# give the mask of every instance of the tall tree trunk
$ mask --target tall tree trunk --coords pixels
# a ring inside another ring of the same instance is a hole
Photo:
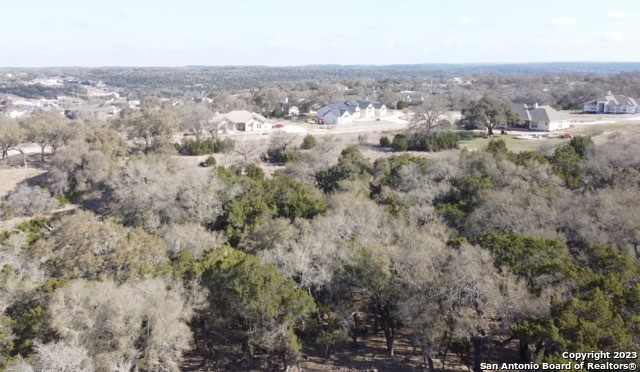
[[[472,338],[473,351],[474,355],[473,362],[473,368],[474,372],[482,372],[481,365],[482,357],[482,353],[487,340],[487,336],[477,336]]]
[[[392,320],[387,317],[383,317],[381,320],[381,325],[383,329],[385,335],[386,345],[390,356],[395,357],[394,348],[395,328]]]
[[[28,166],[27,161],[26,155],[22,148],[20,147],[16,147],[16,150],[19,151],[22,156],[23,166],[25,169]]]
[[[488,128],[488,135],[489,137],[493,137],[493,125],[490,125],[486,128]]]
[[[424,357],[426,361],[425,366],[425,368],[427,368],[429,372],[436,372],[433,360],[430,354],[426,353]]]
[[[529,348],[529,344],[528,341],[524,340],[520,340],[519,343],[519,361],[523,363],[527,363],[530,362]]]
[[[446,365],[446,360],[448,352],[448,348],[445,348],[443,355],[441,362],[442,360],[442,371],[445,371]]]
[[[351,315],[353,318],[353,327],[350,327],[351,331],[351,335],[354,347],[357,347],[358,335],[358,320],[357,315],[355,312]]]
[[[447,331],[445,331],[442,338],[439,351],[442,356],[442,371],[444,371],[446,366],[446,359],[448,354],[449,348],[449,343]]]
[[[413,351],[413,353],[417,353],[417,342],[415,332],[411,334],[411,343]]]
[[[424,344],[422,347],[424,364],[425,368],[426,369],[430,372],[435,372],[435,369],[433,361],[431,354],[432,354],[432,349],[429,345],[427,348]]]

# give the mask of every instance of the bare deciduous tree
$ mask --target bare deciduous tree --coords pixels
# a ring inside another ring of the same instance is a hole
[[[506,271],[500,271],[495,268],[494,259],[488,251],[480,248],[464,245],[451,255],[443,268],[445,292],[443,298],[445,302],[446,316],[453,320],[453,334],[470,342],[473,349],[473,372],[481,372],[481,360],[487,344],[491,337],[505,332],[508,326],[518,319],[527,316],[531,319],[539,319],[548,313],[550,301],[548,291],[538,297],[531,295],[528,291],[524,282],[519,280],[512,274]]]
[[[211,232],[201,225],[196,223],[186,223],[182,224],[172,224],[159,231],[167,246],[168,255],[174,255],[187,250],[194,258],[200,258],[205,251],[219,247],[225,244],[226,240],[221,233],[215,232]]]
[[[40,344],[36,346],[35,362],[33,366],[34,372],[47,372],[51,371],[66,372],[93,372],[95,369],[92,361],[88,354],[87,349],[81,345],[68,345],[64,341],[45,344]]]
[[[50,174],[51,188],[52,192],[58,194],[62,194],[69,191],[86,191],[97,185],[107,179],[113,165],[111,161],[102,151],[91,149],[88,143],[81,141],[75,141],[68,146],[62,147],[53,157],[51,161],[52,169]]]
[[[214,173],[194,172],[188,169],[184,169],[161,158],[144,157],[132,159],[108,180],[111,213],[123,217],[126,224],[137,226],[145,226],[149,229],[155,229],[161,224],[177,221],[191,221],[205,224],[213,222],[220,214],[223,202],[221,190],[223,186],[218,180]]]
[[[17,216],[32,216],[41,213],[47,212],[58,207],[58,201],[51,197],[51,195],[48,190],[38,187],[32,187],[24,185],[21,185],[7,197],[7,201]]]
[[[7,117],[3,115],[0,115],[0,150],[2,154],[2,159],[6,158],[10,150],[14,149],[18,150],[19,145],[25,141],[26,134],[21,126],[14,120]]]
[[[56,112],[52,111],[38,111],[23,122],[27,135],[27,140],[35,143],[39,145],[41,149],[41,161],[45,161],[44,156],[46,147],[49,146],[53,153],[61,146],[66,144],[75,137],[76,131],[70,126],[68,121]]]
[[[448,102],[446,98],[439,96],[430,96],[424,100],[420,105],[415,107],[415,113],[409,125],[409,130],[424,136],[430,135],[432,131],[437,129],[442,117],[446,112],[448,108]]]
[[[170,290],[164,281],[156,279],[124,284],[119,286],[110,281],[98,282],[75,281],[53,292],[50,302],[51,326],[66,344],[77,348],[81,346],[86,349],[97,370],[114,370],[126,365],[135,370],[142,367],[149,370],[179,371],[183,353],[190,347],[192,336],[187,324],[193,313],[193,306],[186,301],[181,285],[173,282]]]
[[[163,142],[166,142],[168,138],[177,127],[176,119],[172,112],[164,109],[144,108],[141,112],[126,120],[128,139],[135,141],[142,141],[143,148],[144,152],[149,152],[153,146],[161,146]]]
[[[235,142],[233,153],[238,155],[242,157],[243,164],[247,164],[259,160],[259,155],[265,151],[264,147],[261,141],[241,140]]]
[[[180,128],[188,134],[194,136],[197,141],[200,141],[203,134],[210,132],[211,123],[214,113],[204,104],[188,103],[184,105],[176,108],[176,114],[180,123]]]

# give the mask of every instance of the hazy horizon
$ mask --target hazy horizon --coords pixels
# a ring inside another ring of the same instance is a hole
[[[200,0],[184,0],[179,3],[117,0],[90,5],[78,0],[45,1],[33,0],[3,4],[0,31],[5,37],[0,54],[0,67],[174,67],[197,66],[269,66],[273,67],[326,65],[511,64],[536,63],[620,63],[640,61],[640,49],[633,47],[640,36],[640,15],[631,0],[621,0],[604,9],[594,0],[582,1],[580,5],[542,0],[528,7],[505,0],[478,3],[468,0],[432,4],[410,0],[385,4],[355,0],[349,1],[298,2],[291,0],[265,2],[257,0],[207,2]]]
[[[217,68],[232,67],[258,67],[277,68],[300,67],[328,67],[332,66],[349,67],[379,67],[402,66],[498,66],[521,65],[572,64],[636,64],[640,65],[640,61],[563,61],[511,62],[508,61],[504,62],[462,62],[458,63],[454,62],[450,63],[445,62],[441,63],[414,63],[380,64],[351,64],[329,63],[315,63],[295,65],[271,65],[249,64],[228,64],[222,65],[208,64],[199,64],[177,65],[173,66],[167,65],[69,65],[18,66],[0,66],[0,69],[45,69],[49,68],[53,69],[78,68],[202,68],[213,67]]]

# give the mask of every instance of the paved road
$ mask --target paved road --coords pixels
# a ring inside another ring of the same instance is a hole
[[[409,121],[401,119],[396,115],[385,117],[384,120],[376,121],[357,121],[353,123],[338,126],[328,125],[326,126],[314,124],[285,124],[284,132],[296,135],[303,135],[308,133],[315,135],[338,135],[344,133],[368,133],[388,131],[396,131],[405,129]],[[228,135],[233,139],[242,141],[245,140],[268,139],[274,133],[279,130],[277,129],[261,133],[236,133]]]

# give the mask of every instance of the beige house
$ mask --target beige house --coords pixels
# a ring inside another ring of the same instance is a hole
[[[225,114],[218,114],[213,118],[213,122],[217,124],[218,130],[220,132],[234,132],[236,131],[247,132],[268,130],[272,129],[271,123],[262,115],[244,110],[236,110]]]
[[[513,103],[515,104],[511,104],[513,111],[517,113],[521,120],[523,120],[527,126],[529,130],[540,131],[551,131],[567,129],[570,127],[570,122],[566,117],[548,105],[539,105],[536,103],[532,105]]]

